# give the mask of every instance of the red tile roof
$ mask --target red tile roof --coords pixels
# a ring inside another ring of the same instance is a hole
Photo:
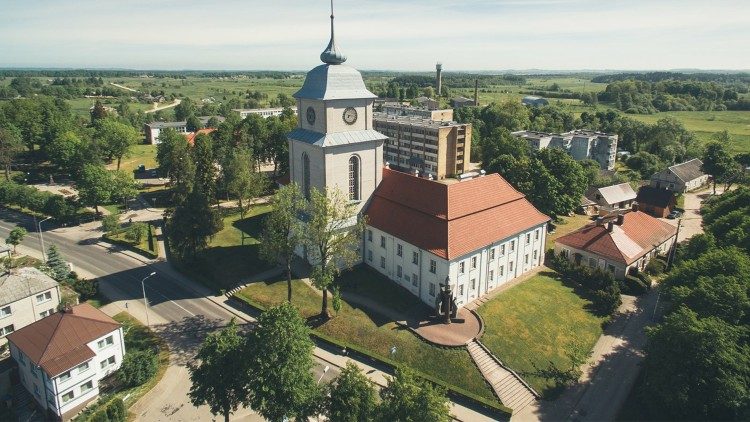
[[[607,224],[602,225],[590,224],[574,232],[558,238],[555,242],[608,258],[629,265],[636,261],[641,257],[671,238],[676,235],[676,227],[668,223],[650,216],[643,212],[635,211],[623,214],[624,222],[620,225],[614,225],[612,233],[608,231]]]
[[[200,134],[205,134],[207,135],[217,130],[214,128],[206,128],[202,129],[197,130],[199,131],[186,133],[182,134],[184,135],[191,146],[194,145],[195,138]]]
[[[549,217],[539,212],[529,201],[498,174],[492,174],[457,183],[447,184],[416,177],[408,174],[385,168],[382,181],[376,190],[366,212],[369,224],[445,259],[450,260],[549,221]]]
[[[8,335],[7,339],[22,351],[30,359],[32,363],[41,367],[50,377],[54,377],[94,357],[95,353],[88,347],[88,343],[118,329],[120,324],[102,312],[87,303],[83,303],[63,312],[58,312],[42,319]]]

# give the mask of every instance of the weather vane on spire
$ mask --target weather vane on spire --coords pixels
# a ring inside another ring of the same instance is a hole
[[[336,45],[335,41],[334,28],[334,13],[333,0],[331,0],[331,37],[328,45],[325,50],[321,53],[320,58],[324,63],[329,64],[333,64],[335,65],[344,63],[346,60],[346,56],[342,53],[340,51]]]

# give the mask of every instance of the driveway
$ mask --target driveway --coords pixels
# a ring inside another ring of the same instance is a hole
[[[678,242],[682,242],[698,234],[703,233],[702,221],[702,217],[699,211],[702,204],[705,200],[713,195],[713,189],[708,187],[695,192],[689,192],[684,194],[684,215],[679,219],[661,219],[676,226],[680,220],[682,221],[678,238]],[[724,191],[723,187],[717,186],[716,194],[719,195]]]

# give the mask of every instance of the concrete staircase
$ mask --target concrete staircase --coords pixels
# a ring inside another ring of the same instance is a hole
[[[467,343],[468,351],[483,376],[492,387],[496,394],[504,405],[516,412],[522,409],[529,404],[537,400],[538,394],[515,373],[504,366],[500,360],[493,355],[489,351],[479,340],[475,339]]]

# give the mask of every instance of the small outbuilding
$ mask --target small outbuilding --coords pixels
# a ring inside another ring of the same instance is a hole
[[[667,169],[652,175],[650,185],[656,188],[663,188],[675,192],[682,193],[694,190],[708,183],[709,176],[702,171],[702,161],[698,159],[693,159],[688,161],[668,167]]]
[[[653,186],[642,186],[639,190],[636,200],[640,210],[658,218],[664,218],[676,207],[676,198],[674,192],[666,189],[651,187]]]

